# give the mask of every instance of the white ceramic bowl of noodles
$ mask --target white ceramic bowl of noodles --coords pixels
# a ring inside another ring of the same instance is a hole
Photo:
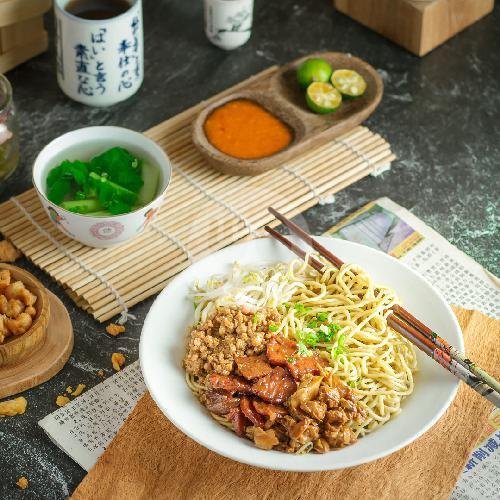
[[[193,395],[185,382],[185,374],[181,364],[185,351],[187,329],[193,320],[193,306],[187,295],[189,288],[196,279],[204,280],[216,273],[226,273],[235,261],[247,264],[282,261],[287,262],[295,257],[292,253],[272,239],[264,238],[228,247],[205,258],[191,266],[171,281],[154,302],[145,321],[140,342],[140,361],[146,384],[157,405],[176,427],[203,446],[224,456],[248,464],[269,469],[305,472],[346,468],[375,460],[401,449],[423,434],[441,417],[452,401],[458,388],[458,380],[424,354],[417,351],[419,370],[415,375],[415,390],[402,404],[402,413],[350,446],[324,454],[293,455],[277,451],[266,451],[256,448],[252,442],[238,436],[215,421]],[[464,346],[460,327],[452,311],[439,292],[420,276],[397,260],[380,252],[358,244],[320,236],[319,241],[346,262],[356,263],[370,273],[375,282],[393,287],[406,308],[463,352]]]

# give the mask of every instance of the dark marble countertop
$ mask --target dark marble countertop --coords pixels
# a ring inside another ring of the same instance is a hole
[[[54,49],[7,73],[13,87],[22,128],[22,161],[15,175],[1,187],[0,202],[29,188],[31,165],[38,151],[48,142],[64,132],[84,126],[110,124],[144,130],[272,64],[280,64],[317,50],[333,50],[353,53],[369,62],[380,71],[386,85],[382,104],[366,124],[387,139],[398,157],[390,170],[377,178],[367,177],[339,193],[334,204],[314,207],[296,219],[311,231],[319,235],[347,213],[377,197],[388,196],[411,211],[496,275],[500,274],[500,237],[496,226],[500,154],[500,8],[421,60],[334,10],[330,1],[302,2],[287,0],[272,2],[257,0],[252,38],[244,47],[232,52],[225,52],[211,45],[203,33],[202,3],[182,0],[145,0],[145,81],[138,94],[124,103],[105,109],[84,107],[67,99],[56,86]],[[38,426],[36,421],[55,410],[55,398],[68,386],[83,382],[90,388],[100,381],[95,371],[101,369],[111,376],[109,354],[119,346],[130,362],[137,359],[141,325],[153,299],[147,300],[132,309],[138,320],[130,322],[124,335],[115,340],[103,334],[104,327],[74,305],[61,288],[24,259],[17,263],[30,270],[63,300],[72,318],[75,332],[75,347],[68,364],[54,379],[25,393],[29,407],[24,415],[0,420],[0,498],[64,498],[73,491],[86,473],[53,444]],[[22,474],[29,478],[30,488],[22,492],[16,489],[15,482]],[[52,14],[45,20],[53,43]]]

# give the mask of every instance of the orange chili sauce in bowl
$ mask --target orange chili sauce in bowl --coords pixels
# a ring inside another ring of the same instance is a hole
[[[204,132],[210,143],[218,150],[230,156],[240,159],[257,159],[270,156],[286,148],[293,141],[293,132],[289,126],[257,103],[248,99],[235,99],[224,104],[214,110],[207,118],[204,124]]]

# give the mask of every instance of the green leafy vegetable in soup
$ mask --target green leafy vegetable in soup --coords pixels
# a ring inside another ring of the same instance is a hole
[[[47,196],[50,201],[69,211],[94,216],[108,216],[128,213],[149,203],[156,197],[159,183],[159,172],[158,168],[145,162],[122,147],[113,147],[96,156],[87,162],[77,160],[73,161],[65,160],[50,170],[46,180],[47,188]]]

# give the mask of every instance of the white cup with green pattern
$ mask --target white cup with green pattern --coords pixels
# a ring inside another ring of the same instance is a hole
[[[251,35],[254,0],[204,0],[204,8],[205,32],[209,40],[215,45],[226,50],[232,50],[241,46],[247,42]]]

